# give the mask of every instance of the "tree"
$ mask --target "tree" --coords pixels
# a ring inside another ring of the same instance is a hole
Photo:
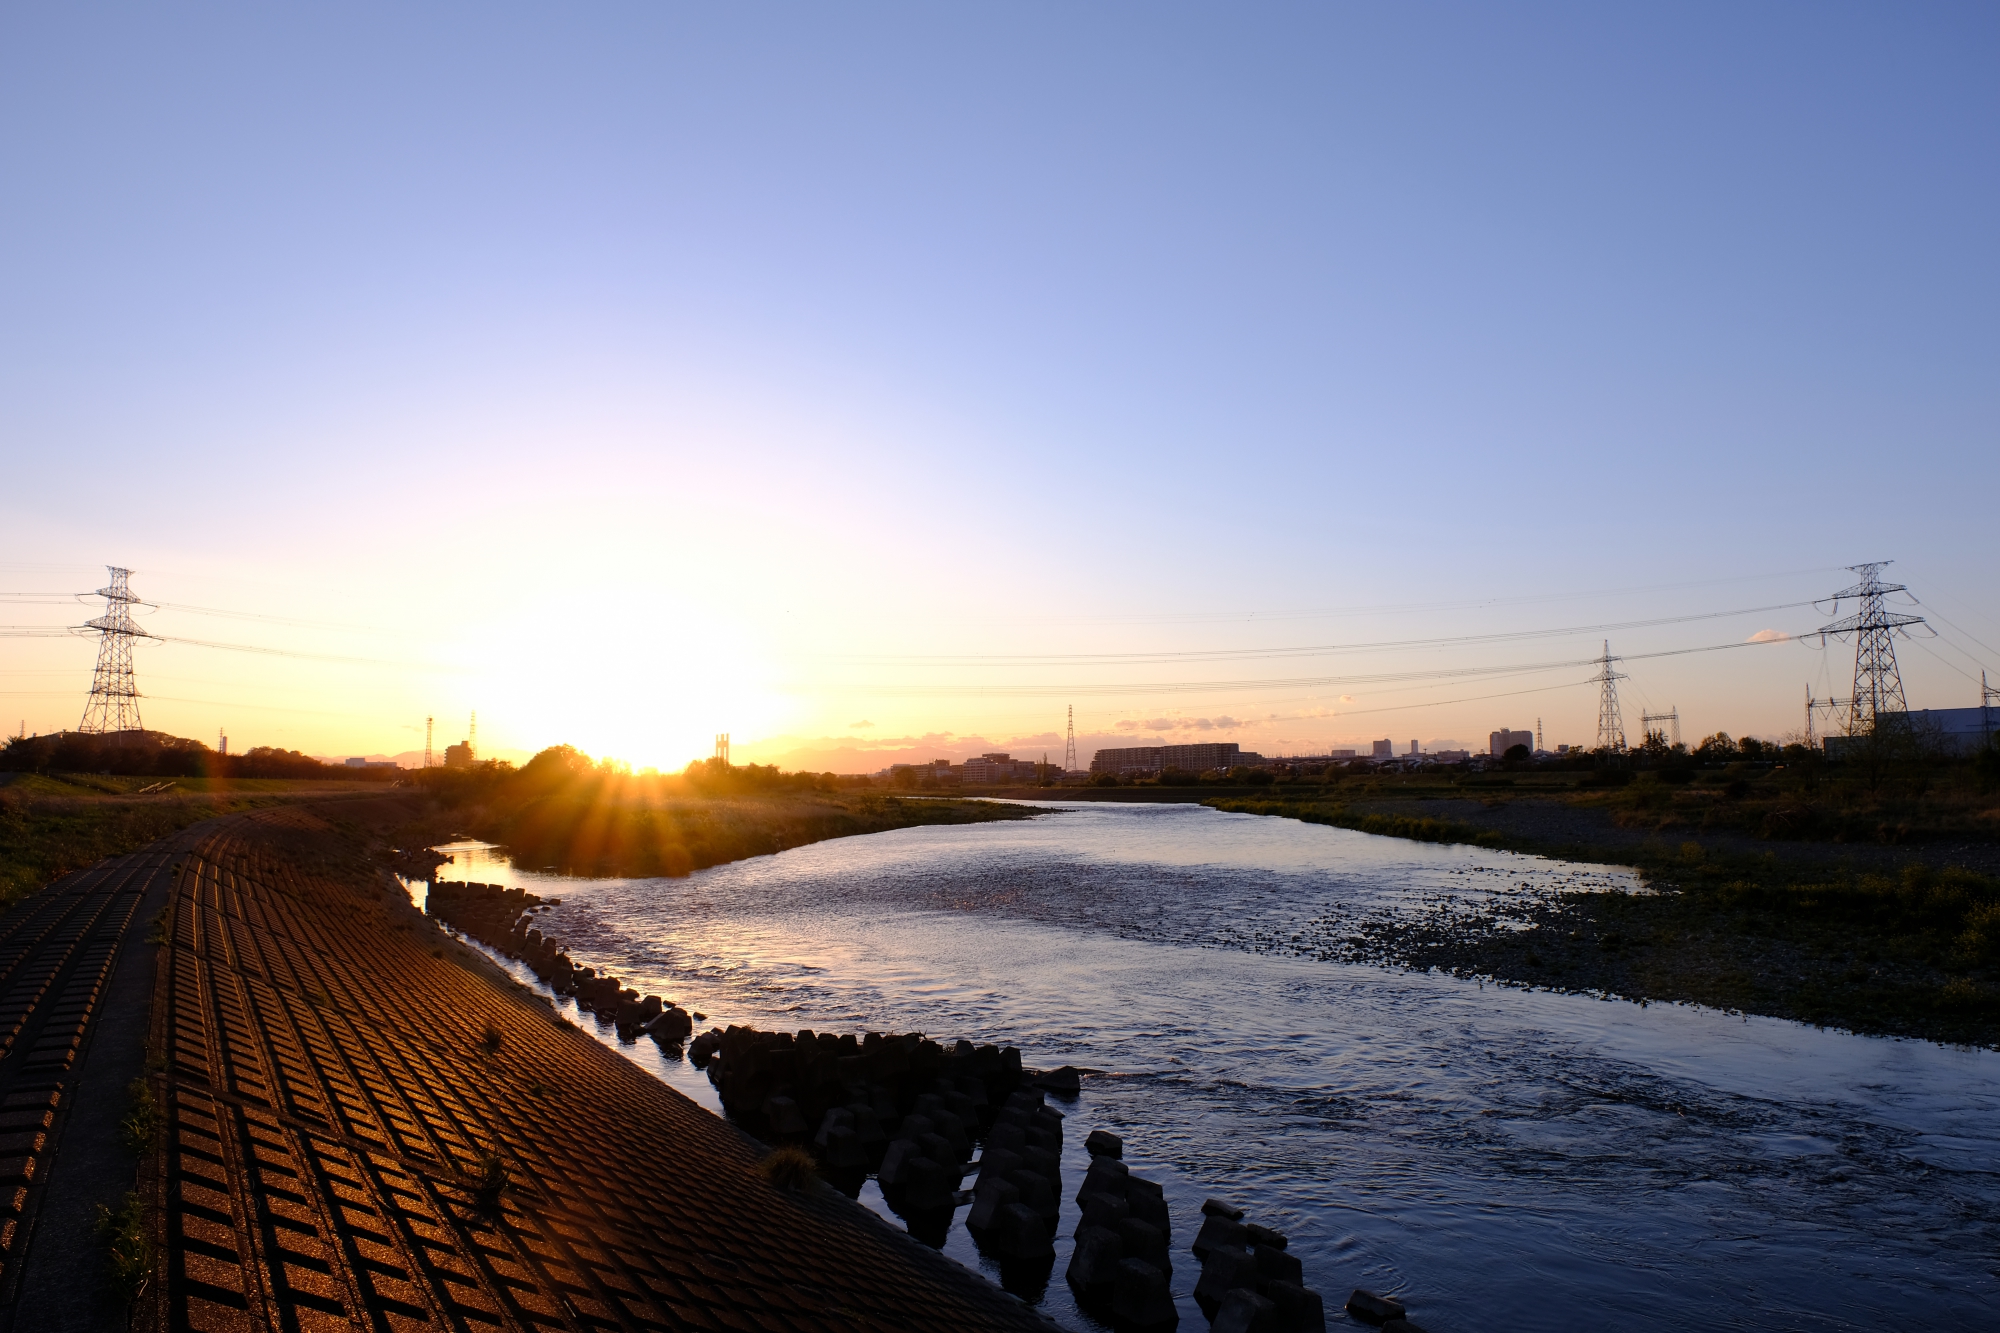
[[[1735,760],[1739,753],[1737,743],[1725,732],[1719,731],[1698,743],[1694,752],[1696,758],[1705,763],[1726,763]]]

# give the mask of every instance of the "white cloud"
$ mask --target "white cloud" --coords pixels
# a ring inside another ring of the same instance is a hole
[[[1786,632],[1769,628],[1760,630],[1748,638],[1745,642],[1752,643],[1771,643],[1791,641],[1793,636]]]
[[[851,722],[848,726],[850,730],[856,730],[873,728],[876,724],[869,720],[864,719],[859,721]]]

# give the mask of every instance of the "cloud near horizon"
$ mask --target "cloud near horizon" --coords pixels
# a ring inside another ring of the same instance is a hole
[[[1768,628],[1757,631],[1744,642],[1751,643],[1773,643],[1790,641],[1795,637],[1786,632]]]
[[[1221,715],[1215,718],[1172,718],[1168,717],[1140,720],[1123,720],[1116,723],[1114,728],[1123,732],[1145,731],[1156,732],[1169,732],[1179,730],[1203,731],[1220,730],[1233,730],[1249,724],[1227,715]]]
[[[848,724],[849,730],[857,730],[873,728],[876,724],[869,720],[865,719]]]

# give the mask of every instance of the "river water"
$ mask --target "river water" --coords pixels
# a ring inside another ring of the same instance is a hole
[[[1781,1020],[1517,989],[1312,957],[1308,922],[1587,885],[1636,887],[1623,873],[1465,847],[1435,846],[1198,807],[1084,804],[1024,822],[918,829],[830,841],[670,880],[572,879],[513,869],[496,848],[463,844],[447,877],[518,885],[562,900],[542,923],[576,958],[707,1015],[707,1026],[900,1031],[1017,1045],[1030,1065],[1098,1068],[1065,1111],[1064,1210],[1053,1277],[1025,1295],[1068,1328],[1097,1329],[1063,1282],[1088,1129],[1122,1134],[1128,1164],[1167,1189],[1183,1328],[1206,1327],[1189,1293],[1200,1270],[1188,1250],[1204,1197],[1222,1197],[1286,1234],[1331,1317],[1357,1285],[1400,1296],[1427,1329],[1811,1329],[2000,1328],[2000,1054],[1822,1031]],[[718,1107],[707,1078],[642,1038],[625,1053],[706,1107]],[[997,1276],[964,1232],[960,1210],[945,1252]],[[615,1047],[616,1033],[562,1001],[562,1010]],[[890,1216],[871,1181],[862,1201]]]

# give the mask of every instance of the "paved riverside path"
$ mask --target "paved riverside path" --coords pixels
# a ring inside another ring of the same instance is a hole
[[[139,1164],[140,1187],[154,1209],[158,1263],[131,1326],[156,1330],[475,1329],[1051,1329],[1052,1325],[1014,1298],[824,1187],[797,1195],[770,1187],[753,1171],[762,1147],[585,1035],[430,925],[349,838],[296,807],[230,818],[198,841],[174,882],[150,1009],[151,1081],[166,1118],[155,1152]],[[491,1201],[476,1186],[486,1158],[503,1163],[509,1186]],[[128,891],[103,908],[131,912],[139,898]]]
[[[133,1184],[138,1159],[119,1141],[118,1126],[129,1108],[126,1087],[143,1071],[144,1008],[151,982],[150,951],[143,942],[146,924],[168,894],[177,858],[200,835],[188,831],[64,877],[0,915],[0,1330],[123,1328],[124,1304],[104,1279],[104,1258],[94,1238],[97,1204],[116,1206]]]

